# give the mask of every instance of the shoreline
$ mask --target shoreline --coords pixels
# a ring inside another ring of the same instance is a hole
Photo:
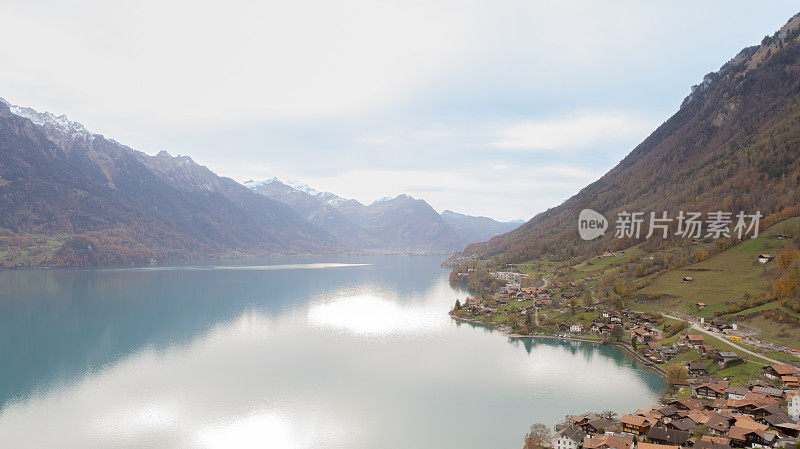
[[[477,320],[460,317],[455,316],[448,312],[448,314],[453,320],[482,325],[493,329],[499,332],[504,336],[510,338],[521,338],[544,339],[585,342],[600,345],[604,344],[599,341],[591,339],[576,337],[562,337],[546,335],[529,335],[515,334],[501,329],[497,326]],[[609,345],[620,349],[646,368],[654,372],[666,380],[666,373],[663,368],[634,351],[633,349],[622,343],[618,342]]]

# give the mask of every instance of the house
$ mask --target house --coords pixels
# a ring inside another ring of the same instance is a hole
[[[551,440],[552,449],[577,449],[584,439],[586,435],[581,428],[573,424],[564,427],[554,434]]]
[[[726,443],[725,444],[711,441],[703,439],[696,441],[694,445],[693,444],[693,449],[731,449],[730,445]]]
[[[778,423],[773,425],[774,428],[778,430],[780,436],[784,437],[789,438],[797,439],[800,435],[800,425],[790,422],[784,423]]]
[[[774,259],[774,256],[770,254],[760,254],[758,258],[758,262],[763,264],[771,261]]]
[[[728,382],[723,381],[721,382],[715,382],[703,383],[696,386],[694,391],[696,396],[710,398],[714,399],[719,398],[726,398],[727,394]]]
[[[704,344],[702,345],[701,345],[697,348],[700,353],[701,354],[708,355],[712,355],[716,353],[716,347],[715,349],[712,345]]]
[[[793,394],[788,402],[788,413],[791,418],[796,421],[800,421],[800,393],[796,393],[798,394]]]
[[[667,445],[682,446],[686,444],[691,437],[691,433],[687,431],[669,429],[665,427],[652,427],[647,434],[647,438],[654,443]]]
[[[569,331],[572,333],[581,333],[583,330],[583,328],[581,324],[579,323],[574,323],[570,325]]]
[[[636,339],[637,342],[642,343],[646,343],[653,340],[657,339],[657,334],[654,332],[644,327],[640,326],[636,326],[630,331],[631,339]]]
[[[704,337],[702,335],[696,334],[688,334],[686,337],[688,345],[693,348],[698,348],[703,345],[704,341]]]
[[[651,443],[643,443],[641,442],[637,444],[637,449],[680,449],[680,447],[675,445],[666,445]]]
[[[618,432],[619,430],[614,421],[599,417],[587,422],[581,425],[582,430],[589,435],[596,435],[601,429],[605,432]],[[584,445],[585,448],[585,442]]]
[[[690,431],[696,427],[697,427],[697,423],[690,419],[691,418],[685,418],[674,419],[664,425],[669,429],[684,431]]]
[[[727,390],[727,399],[744,399],[749,391],[746,387],[740,386],[729,386]]]
[[[798,375],[798,369],[792,365],[786,364],[775,364],[764,367],[764,372],[765,376],[770,379],[777,380],[783,376]]]
[[[685,283],[693,282],[693,278],[691,277],[683,277],[682,282]]]
[[[606,434],[596,437],[587,437],[583,443],[583,449],[632,449],[633,446],[633,442],[616,435],[610,434]]]
[[[729,417],[722,415],[718,413],[708,413],[708,418],[704,424],[705,426],[718,434],[725,434],[729,430],[731,422]]]
[[[687,369],[689,374],[693,376],[701,376],[707,374],[705,363],[699,360],[694,360],[696,361],[691,361],[687,363]]]
[[[781,379],[784,389],[792,389],[792,390],[800,388],[800,378],[796,375],[787,375],[785,376],[781,376]]]
[[[726,367],[736,363],[738,361],[742,361],[741,357],[737,354],[733,352],[727,352],[723,351],[719,353],[720,359],[719,363],[720,367]]]
[[[775,398],[779,398],[783,397],[783,390],[775,388],[760,386],[754,386],[751,391],[746,398],[750,397],[754,397],[756,394],[761,396],[762,398],[766,398],[770,397]]]
[[[669,406],[671,406],[679,410],[703,410],[703,403],[697,399],[693,398],[686,397],[684,398],[678,398],[666,404]]]
[[[771,446],[773,442],[777,437],[775,434],[768,433],[762,430],[761,431],[748,429],[735,426],[729,430],[728,435],[733,446],[743,447],[755,444],[765,446]]]
[[[698,310],[702,310],[706,308],[707,307],[706,303],[702,302],[698,302],[696,303],[696,307]]]
[[[620,422],[622,426],[622,432],[624,432],[639,436],[647,434],[653,424],[648,418],[641,416],[627,414],[621,417]]]

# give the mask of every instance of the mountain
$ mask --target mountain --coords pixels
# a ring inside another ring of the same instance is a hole
[[[340,210],[371,234],[376,236],[390,249],[410,248],[417,249],[425,249],[432,248],[451,251],[461,248],[466,242],[428,203],[421,199],[416,199],[407,195],[400,195],[394,198],[388,198],[376,201],[369,205],[353,209],[353,203],[342,203]]]
[[[0,232],[7,237],[2,242],[6,261],[17,258],[23,263],[66,265],[91,265],[148,261],[152,258],[183,257],[227,254],[232,252],[265,253],[329,252],[341,250],[342,246],[332,235],[308,223],[286,205],[257,194],[230,179],[220,177],[186,157],[172,157],[164,152],[152,157],[94,133],[67,118],[12,105],[0,99],[0,195],[3,199],[0,209]]]
[[[331,194],[323,194],[308,188],[294,187],[281,182],[276,178],[261,182],[246,182],[245,186],[260,194],[287,205],[307,221],[327,231],[352,248],[361,249],[376,249],[381,246],[376,236],[371,235],[335,208],[330,204],[341,204],[344,200]]]
[[[259,193],[286,204],[310,222],[329,232],[355,249],[405,251],[453,251],[472,241],[480,241],[515,228],[520,223],[501,223],[486,217],[473,217],[449,211],[439,214],[425,201],[405,195],[383,198],[368,205],[327,192],[321,192],[306,185],[290,181],[285,183],[275,178],[261,182],[245,181],[246,186]]]
[[[466,215],[446,210],[441,213],[442,218],[450,224],[462,238],[470,242],[480,242],[485,241],[494,236],[506,233],[520,226],[524,221],[503,222],[499,222],[488,217]]]
[[[765,225],[800,213],[800,160],[800,15],[795,15],[775,34],[764,38],[760,44],[744,49],[717,72],[706,75],[701,83],[693,88],[676,113],[659,127],[608,173],[560,205],[537,215],[517,229],[482,243],[468,246],[463,253],[483,257],[499,256],[499,262],[516,262],[551,254],[564,260],[636,243],[644,239],[612,240],[613,228],[605,236],[590,242],[581,241],[577,234],[577,217],[582,208],[592,208],[613,221],[619,211],[667,212],[674,218],[679,210],[703,212],[720,210],[753,213],[760,211],[766,216]],[[653,244],[678,245],[674,239]]]

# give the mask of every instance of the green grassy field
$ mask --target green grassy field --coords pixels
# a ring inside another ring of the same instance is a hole
[[[760,253],[777,253],[785,243],[776,237],[780,225],[792,225],[800,222],[800,218],[794,218],[778,224],[763,232],[755,239],[749,239],[731,248],[704,261],[666,272],[649,285],[646,289],[662,295],[659,300],[660,308],[687,313],[703,317],[708,317],[740,300],[747,294],[753,297],[759,296],[766,288],[766,275],[772,264],[759,264],[756,259]],[[694,305],[699,302],[707,304],[707,308],[700,310]],[[695,281],[687,283],[682,282],[683,277],[692,277]]]

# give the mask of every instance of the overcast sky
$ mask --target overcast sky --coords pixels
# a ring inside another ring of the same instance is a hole
[[[503,219],[526,218],[558,204],[604,173],[675,111],[691,87],[735,55],[741,48],[758,43],[800,10],[797,1],[474,1],[323,1],[142,1],[138,2],[3,0],[0,4],[4,45],[0,46],[0,95],[13,103],[68,116],[93,130],[150,154],[163,150],[189,156],[220,174],[239,180],[277,178],[293,179],[367,203],[384,196],[405,193],[425,199],[437,208]]]

